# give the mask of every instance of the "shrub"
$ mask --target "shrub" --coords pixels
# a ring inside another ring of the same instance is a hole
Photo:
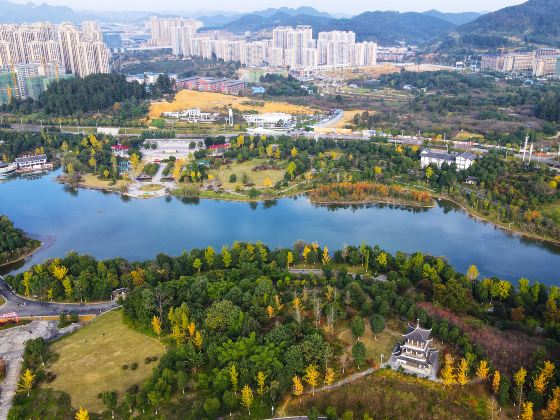
[[[327,420],[337,420],[338,418],[336,410],[336,408],[332,406],[328,406],[326,410],[326,412]]]
[[[151,357],[147,357],[144,359],[144,363],[147,364],[151,363]]]
[[[138,366],[138,363],[135,362],[131,364],[130,367],[131,370],[136,370]]]
[[[128,365],[127,364],[123,364],[121,367],[122,370],[126,370],[128,369]]]
[[[231,174],[229,178],[229,182],[232,183],[233,183],[237,182],[237,178],[236,174]]]

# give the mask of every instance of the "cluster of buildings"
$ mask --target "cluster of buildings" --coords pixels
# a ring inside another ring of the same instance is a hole
[[[487,55],[482,56],[481,65],[481,70],[488,70],[506,73],[525,74],[531,75],[537,77],[560,77],[560,50],[552,48],[542,48],[537,50],[528,52],[519,52],[503,54]]]
[[[191,108],[183,111],[173,112],[164,112],[162,115],[167,118],[178,119],[192,123],[210,123],[214,122],[219,118],[219,114],[217,113],[201,112],[200,108]]]
[[[175,82],[176,89],[182,89],[195,90],[205,92],[221,93],[231,95],[237,95],[244,90],[246,85],[244,81],[226,78],[218,78],[194,76],[189,78],[177,79]]]
[[[464,152],[460,154],[451,154],[446,151],[433,149],[434,150],[424,149],[421,153],[421,167],[425,168],[434,163],[439,169],[445,162],[449,165],[456,164],[458,170],[466,170],[475,163],[477,156],[469,152]]]
[[[258,66],[304,68],[323,66],[374,66],[377,61],[377,44],[372,42],[356,42],[355,32],[337,31],[321,32],[314,38],[311,26],[279,27],[273,29],[271,39],[250,41],[242,37],[235,38],[233,34],[223,31],[212,31],[198,32],[203,25],[201,21],[192,19],[161,19],[153,16],[150,20],[151,39],[149,45],[172,48],[173,53],[178,56],[197,56],[209,59],[216,58],[226,61],[238,61],[245,66]]]
[[[0,24],[0,103],[4,103],[15,97],[20,99],[35,98],[46,88],[51,81],[66,77],[79,76],[83,77],[92,74],[109,72],[109,52],[103,40],[101,31],[97,23],[85,21],[79,28],[70,23],[63,23],[57,26],[50,23],[18,24]]]

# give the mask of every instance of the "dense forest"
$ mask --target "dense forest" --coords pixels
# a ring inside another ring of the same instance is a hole
[[[360,340],[367,322],[373,332],[381,333],[389,319],[403,319],[426,326],[466,368],[461,368],[466,378],[481,381],[487,393],[494,392],[499,404],[505,406],[518,401],[521,390],[524,400],[532,403],[535,411],[556,409],[552,407],[560,377],[551,361],[558,357],[560,333],[559,289],[521,279],[518,287],[497,278],[480,279],[476,266],[471,266],[466,274],[457,272],[442,258],[420,254],[390,253],[364,243],[332,252],[316,243],[297,242],[293,248],[271,249],[261,243],[236,243],[218,252],[211,247],[192,250],[174,258],[160,253],[154,260],[140,263],[118,259],[100,261],[73,253],[34,267],[28,272],[6,277],[8,282],[19,293],[68,300],[106,299],[115,287],[128,287],[129,291],[123,305],[125,318],[135,327],[164,341],[168,349],[146,384],[129,389],[118,404],[115,400],[108,408],[122,410],[124,417],[133,409],[143,418],[176,405],[179,398],[183,418],[197,419],[250,411],[259,418],[270,414],[270,405],[276,406],[286,394],[302,395],[303,390],[318,387],[322,377],[328,385],[344,373],[344,366],[352,373],[377,364],[377,360],[367,360],[364,344]],[[473,416],[487,417],[491,409],[483,400],[452,405]],[[338,411],[354,410],[358,416],[376,409],[384,416],[401,409],[397,407],[359,405],[352,407],[337,407]],[[353,338],[348,355],[334,333],[341,323],[350,323]],[[40,357],[28,358],[26,366],[38,372],[37,378],[49,378]],[[25,418],[29,406],[24,393],[16,396],[14,412]],[[289,268],[298,264],[317,267],[320,274],[300,275],[291,273]],[[513,385],[514,375],[522,367],[531,380]],[[445,385],[458,387],[455,376],[441,373]],[[437,408],[445,419],[453,408],[442,406],[440,401]],[[380,273],[386,275],[387,281],[375,280]],[[48,357],[48,349],[40,347],[39,353]]]
[[[168,76],[164,75],[159,77],[156,82],[148,88],[136,82],[128,82],[125,76],[120,74],[94,74],[83,78],[65,79],[51,83],[45,92],[41,94],[37,100],[29,99],[22,101],[13,101],[9,104],[3,105],[2,110],[6,112],[24,113],[41,112],[49,116],[60,116],[81,115],[105,111],[111,107],[117,118],[122,119],[144,116],[147,110],[147,106],[143,101],[153,97],[160,97],[165,94],[172,93],[173,89],[172,83]]]
[[[458,31],[463,37],[470,36],[471,45],[486,48],[490,45],[488,41],[496,36],[511,40],[517,38],[520,43],[545,44],[556,47],[560,46],[560,4],[555,0],[530,0],[518,5],[504,8],[495,12],[486,14],[474,21],[461,26]],[[479,41],[478,45],[472,43],[473,39],[471,34],[477,34]],[[498,45],[491,45],[496,48]],[[500,48],[506,45],[499,45]]]
[[[260,78],[261,83],[266,89],[265,95],[270,96],[291,96],[295,97],[300,96],[309,96],[309,89],[302,87],[302,82],[290,75],[286,77],[282,75],[268,73]]]
[[[15,228],[12,221],[6,216],[0,214],[0,265],[13,261],[36,248],[40,245],[39,241],[29,239],[21,229]]]

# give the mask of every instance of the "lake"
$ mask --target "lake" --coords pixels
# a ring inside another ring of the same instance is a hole
[[[87,190],[72,190],[53,181],[59,172],[53,172],[36,179],[14,178],[0,182],[0,214],[5,214],[13,220],[16,226],[44,241],[45,246],[13,271],[19,271],[50,258],[63,256],[71,250],[92,255],[102,259],[120,256],[132,260],[151,259],[160,252],[175,255],[192,248],[210,245],[218,249],[235,241],[261,241],[271,247],[290,246],[297,240],[316,241],[332,250],[340,249],[344,244],[359,245],[362,239],[372,245],[376,244],[393,253],[398,250],[409,252],[419,251],[447,258],[456,269],[464,272],[470,264],[476,264],[482,276],[495,276],[513,281],[523,277],[550,285],[560,285],[560,247],[524,238],[475,219],[450,203],[440,203],[433,209],[414,209],[382,205],[329,208],[315,206],[305,197],[288,198],[266,203],[245,203],[205,200],[195,203],[186,203],[174,198],[131,200],[116,194]]]

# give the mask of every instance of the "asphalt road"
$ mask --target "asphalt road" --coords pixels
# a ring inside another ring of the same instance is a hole
[[[82,304],[75,304],[55,303],[30,300],[22,297],[14,293],[0,275],[0,294],[5,297],[6,303],[0,307],[0,314],[15,312],[19,317],[32,316],[39,316],[58,315],[63,312],[75,313],[79,315],[86,315],[99,314],[117,306],[117,302],[90,303]]]

